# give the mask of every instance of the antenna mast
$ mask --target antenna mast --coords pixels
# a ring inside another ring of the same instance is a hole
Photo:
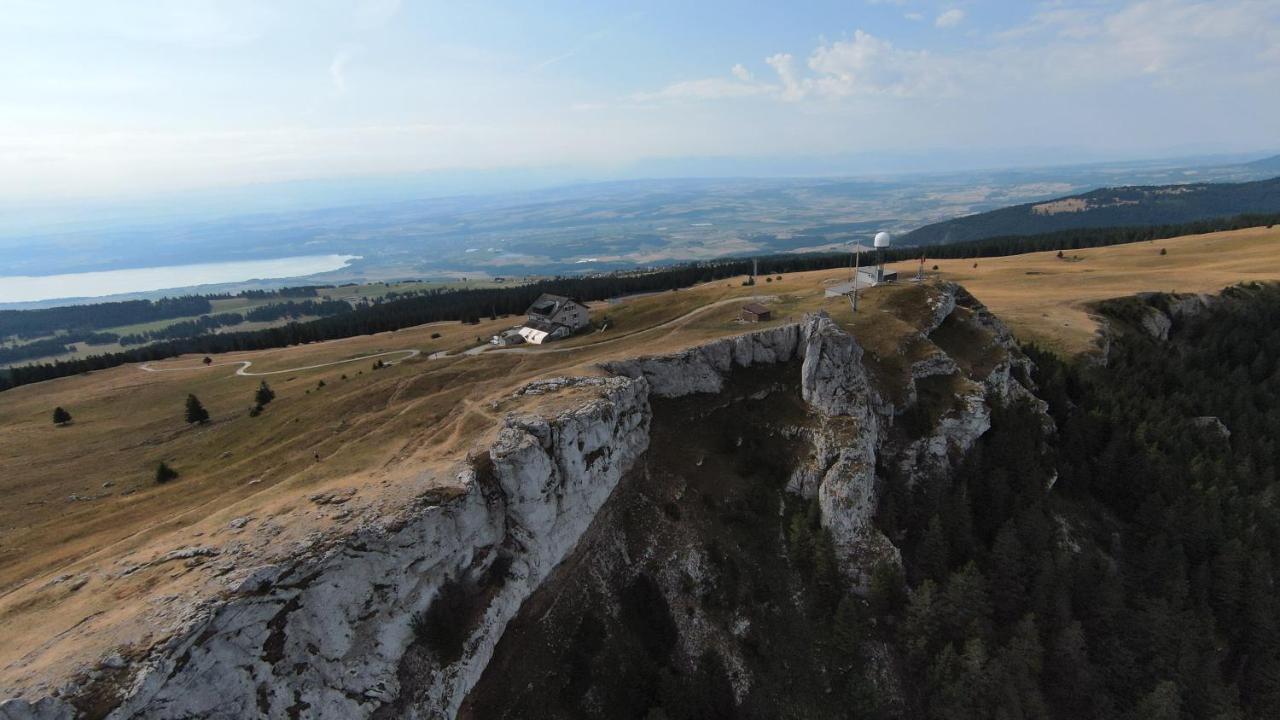
[[[860,270],[860,244],[855,242],[855,264],[853,276],[853,288],[850,301],[853,314],[856,316],[857,309],[858,289],[858,277]]]

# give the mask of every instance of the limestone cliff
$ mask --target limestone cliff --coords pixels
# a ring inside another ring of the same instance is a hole
[[[524,416],[510,418],[486,457],[463,471],[465,492],[453,498],[430,495],[381,524],[312,548],[295,562],[259,569],[227,597],[212,600],[196,612],[188,629],[154,650],[135,667],[111,718],[367,717],[396,702],[405,716],[450,717],[484,666],[507,621],[552,568],[569,552],[620,478],[647,448],[650,415],[646,382],[624,378],[579,378],[536,384],[525,391],[535,393],[568,388],[591,391],[599,396],[554,417]],[[463,622],[469,623],[459,657],[451,662],[433,661],[410,698],[403,698],[397,669],[416,639],[412,626],[415,614],[428,610],[443,590],[456,582],[484,588]],[[17,699],[0,705],[0,718],[15,720],[76,717],[73,706],[58,699],[31,703]]]
[[[845,573],[864,589],[874,563],[899,560],[898,550],[874,525],[886,466],[905,482],[922,482],[952,466],[989,427],[992,404],[1036,400],[1029,387],[1029,364],[1003,325],[958,286],[920,286],[926,310],[897,348],[879,348],[872,364],[862,343],[824,313],[667,355],[614,361],[601,366],[610,377],[548,379],[523,388],[519,394],[560,400],[561,413],[508,415],[495,442],[461,473],[458,494],[426,494],[394,516],[342,536],[320,538],[292,561],[255,570],[232,591],[195,609],[186,627],[113,674],[114,718],[252,717],[329,718],[452,717],[484,672],[511,619],[575,549],[612,497],[620,479],[644,463],[650,441],[651,399],[720,397],[698,412],[748,400],[798,408],[798,414],[769,418],[756,430],[785,442],[786,452],[772,458],[791,493],[816,500]],[[746,662],[730,646],[752,623],[745,617],[732,621],[729,635],[692,609],[676,621],[691,657],[701,644],[720,647],[740,697],[752,686]],[[660,595],[705,576],[715,554],[672,551],[674,560],[653,571]],[[86,688],[69,688],[62,699],[0,703],[0,720],[76,717],[68,702]],[[616,563],[640,562],[644,552],[620,545],[615,531],[597,532]],[[748,370],[768,373],[744,397],[725,395],[734,375]],[[430,618],[446,610],[455,642],[442,641]],[[682,489],[668,500],[678,515]],[[685,546],[698,538],[672,534]]]

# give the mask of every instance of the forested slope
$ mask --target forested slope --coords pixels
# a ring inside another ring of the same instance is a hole
[[[1280,212],[1280,177],[1267,180],[1241,183],[1202,183],[1179,185],[1102,188],[1081,194],[1042,202],[1019,205],[953,219],[921,227],[904,235],[901,242],[912,245],[934,245],[970,241],[1001,236],[1049,233],[1084,228],[1167,225],[1237,214]]]
[[[913,487],[891,477],[878,522],[903,550],[911,600],[899,602],[886,585],[873,592],[869,628],[884,628],[903,660],[908,716],[932,718],[1280,718],[1280,605],[1276,598],[1280,537],[1277,439],[1280,435],[1280,289],[1273,285],[1231,289],[1218,302],[1194,317],[1174,318],[1169,340],[1159,340],[1133,321],[1148,315],[1151,299],[1115,301],[1102,308],[1122,330],[1113,343],[1107,367],[1067,363],[1034,351],[1042,396],[1048,399],[1059,431],[1046,448],[1027,408],[1015,408],[993,417],[993,426],[951,480]]]

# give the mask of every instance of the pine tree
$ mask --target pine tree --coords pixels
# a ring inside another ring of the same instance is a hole
[[[162,460],[158,466],[155,473],[155,483],[162,484],[179,477],[179,472],[169,466]]]
[[[814,536],[812,562],[818,607],[825,616],[834,611],[843,593],[843,582],[839,569],[834,547],[834,542],[831,532],[826,528],[820,528]]]
[[[261,383],[255,394],[255,401],[258,406],[264,406],[270,403],[275,398],[275,394],[264,379]]]
[[[68,424],[72,421],[72,417],[70,413],[60,406],[57,406],[53,412],[52,419],[55,425],[62,426]]]
[[[189,394],[186,403],[185,417],[187,422],[191,424],[203,424],[209,421],[209,414],[200,401],[194,394]]]
[[[869,584],[868,602],[873,613],[879,616],[898,615],[906,602],[905,583],[901,567],[897,562],[882,560],[874,566]]]
[[[926,532],[921,540],[918,556],[920,569],[926,577],[940,583],[946,579],[949,569],[949,555],[945,534],[939,517],[935,514],[929,521]]]

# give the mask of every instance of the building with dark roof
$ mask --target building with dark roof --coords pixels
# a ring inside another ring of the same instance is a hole
[[[568,297],[550,294],[542,294],[527,310],[527,319],[519,333],[528,343],[539,344],[545,341],[568,337],[589,325],[589,311],[586,306]]]
[[[740,320],[747,322],[756,322],[771,320],[771,312],[769,308],[757,302],[746,303],[741,309]]]

